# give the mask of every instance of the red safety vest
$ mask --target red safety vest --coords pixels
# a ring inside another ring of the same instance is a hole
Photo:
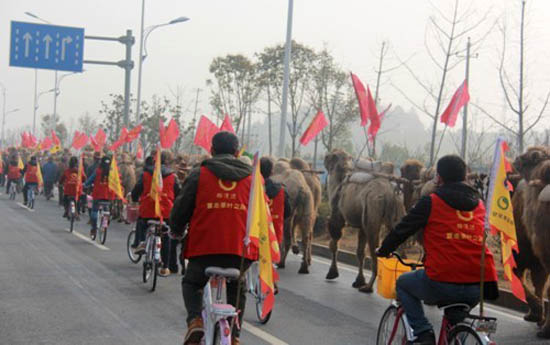
[[[283,238],[284,220],[284,211],[285,197],[284,188],[281,188],[277,195],[272,199],[268,201],[273,223],[274,228],[276,235],[278,243],[282,243]]]
[[[9,165],[8,170],[8,179],[12,180],[16,180],[20,178],[21,176],[21,172],[18,166],[16,165]]]
[[[63,182],[63,191],[64,195],[73,197],[77,198],[78,178],[78,173],[77,168],[69,168],[64,171]],[[86,176],[84,172],[82,172],[81,183],[85,182]]]
[[[146,170],[143,174],[143,190],[139,202],[139,216],[142,218],[158,218],[155,213],[155,201],[151,198],[150,193],[152,181],[152,174]],[[174,191],[175,177],[175,173],[171,173],[163,178],[163,191],[162,189],[160,204],[162,216],[164,219],[168,219],[174,203],[175,196]]]
[[[26,183],[39,183],[37,171],[38,167],[39,166],[28,164],[27,164],[24,178]]]
[[[460,211],[448,206],[437,194],[431,194],[431,211],[427,225],[424,230],[424,244],[426,256],[425,269],[430,280],[453,283],[475,283],[480,281],[482,244],[485,215],[485,208],[481,200],[473,211]],[[485,251],[485,281],[498,281],[492,253],[486,246]]]
[[[248,203],[252,177],[249,176],[239,181],[224,181],[215,176],[212,172],[205,167],[201,167],[198,186],[193,214],[190,224],[184,257],[189,258],[199,256],[221,254],[243,255],[243,242],[246,232]],[[246,249],[245,257],[252,260],[257,259],[257,251]]]
[[[108,186],[108,178],[103,179],[101,170],[98,168],[96,171],[96,177],[95,175],[94,185],[92,193],[92,198],[95,200],[114,200],[114,192],[111,191]]]

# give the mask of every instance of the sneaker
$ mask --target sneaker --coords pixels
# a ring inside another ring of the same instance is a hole
[[[240,341],[238,337],[234,337],[233,339],[232,337],[232,344],[230,345],[240,345]]]
[[[430,330],[420,333],[415,340],[411,342],[407,342],[407,345],[436,345],[435,335],[433,330],[430,329]]]
[[[198,318],[194,318],[190,323],[189,321],[187,333],[185,337],[183,345],[190,345],[199,344],[203,337],[204,336],[203,321],[201,317],[196,317]]]
[[[90,231],[90,235],[91,237],[95,237],[97,233],[97,230],[95,229],[91,229]]]
[[[167,268],[161,268],[159,272],[159,276],[163,277],[167,277],[171,275],[171,271]]]
[[[133,249],[134,254],[139,255],[145,254],[145,251],[146,247],[145,242],[140,242],[134,250]]]

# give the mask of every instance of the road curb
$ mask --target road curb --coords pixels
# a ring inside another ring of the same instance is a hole
[[[520,312],[526,313],[528,309],[527,305],[514,297],[510,290],[500,289],[500,297],[495,301],[488,301],[488,303],[494,305],[514,310]],[[356,255],[351,252],[343,250],[338,250],[338,262],[357,267],[357,262]],[[312,254],[325,258],[332,259],[332,255],[330,250],[327,246],[316,244],[312,244]],[[366,267],[370,267],[371,261],[370,257],[365,257],[365,263]]]

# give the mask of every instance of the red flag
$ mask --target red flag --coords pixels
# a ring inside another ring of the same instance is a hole
[[[369,140],[373,141],[381,125],[381,121],[380,116],[376,108],[375,102],[373,98],[369,87],[367,87],[368,95],[367,101],[368,111],[368,115],[371,123],[368,130]]]
[[[51,133],[51,135],[53,142],[56,146],[60,146],[61,144],[61,143],[54,130],[52,130]]]
[[[160,139],[161,147],[166,149],[172,147],[178,137],[180,133],[178,125],[176,121],[172,118],[164,131],[164,124],[159,124],[160,135]]]
[[[127,143],[128,133],[127,129],[124,127],[123,127],[120,134],[119,139],[113,143],[109,149],[112,151],[116,151],[119,148],[126,143]]]
[[[317,114],[312,121],[300,139],[300,143],[305,146],[321,132],[328,124],[328,122],[323,112],[320,109]]]
[[[138,159],[143,159],[144,154],[143,149],[143,148],[140,142],[138,142],[136,157]]]
[[[358,100],[361,118],[361,126],[365,126],[367,124],[369,117],[368,112],[369,114],[369,107],[367,97],[367,93],[363,84],[357,76],[350,72],[351,75],[353,86]]]
[[[200,119],[198,124],[197,129],[194,140],[194,144],[203,148],[209,153],[211,149],[211,142],[214,135],[219,132],[219,128],[211,121],[207,117],[203,115]]]
[[[74,149],[79,150],[83,148],[88,142],[88,137],[85,133],[81,133],[77,131],[75,131],[75,136],[74,134],[72,145],[71,145]]]
[[[50,137],[46,137],[41,141],[40,146],[40,150],[46,150],[50,148],[52,146],[53,142],[51,138]]]
[[[440,121],[450,127],[454,127],[460,110],[470,99],[466,79],[462,84],[457,90],[453,96],[449,104],[441,116],[441,120]]]
[[[21,135],[21,146],[25,148],[28,147],[29,147],[29,138],[27,132],[22,132]]]
[[[139,125],[135,127],[130,131],[127,134],[126,142],[129,143],[137,139],[139,136],[142,129],[142,125]]]
[[[101,151],[103,148],[106,142],[106,133],[100,128],[99,128],[95,136],[95,141],[96,145],[94,145],[94,150],[97,152]]]
[[[235,134],[235,131],[232,125],[231,119],[228,114],[225,114],[225,117],[222,124],[220,128],[220,131],[227,131],[232,133]]]
[[[31,133],[27,134],[29,135],[29,144],[30,146],[28,147],[36,147],[38,145],[38,141],[36,137],[32,134]]]

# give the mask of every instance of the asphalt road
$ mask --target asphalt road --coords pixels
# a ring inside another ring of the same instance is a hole
[[[126,253],[126,239],[130,226],[112,223],[105,247],[90,243],[87,236],[89,229],[84,220],[77,224],[75,234],[68,233],[68,222],[61,218],[61,210],[53,200],[48,202],[39,196],[34,212],[29,211],[17,202],[7,200],[7,195],[0,195],[0,345],[33,344],[75,345],[80,344],[181,344],[185,330],[185,311],[181,295],[180,276],[160,278],[156,292],[150,293],[141,281],[141,266],[130,263]],[[297,256],[290,255],[287,268],[280,271],[281,280],[274,312],[268,324],[259,326],[249,297],[241,343],[251,345],[327,345],[346,344],[351,345],[374,344],[379,320],[389,302],[377,296],[359,293],[350,286],[355,277],[355,267],[340,265],[340,279],[327,282],[324,277],[328,269],[328,260],[315,257],[310,275],[298,275],[299,260]],[[490,306],[489,314],[498,318],[497,344],[523,345],[538,344],[550,344],[535,337],[537,326],[524,322],[519,313]],[[429,316],[435,320],[441,317],[436,308],[428,308]]]

